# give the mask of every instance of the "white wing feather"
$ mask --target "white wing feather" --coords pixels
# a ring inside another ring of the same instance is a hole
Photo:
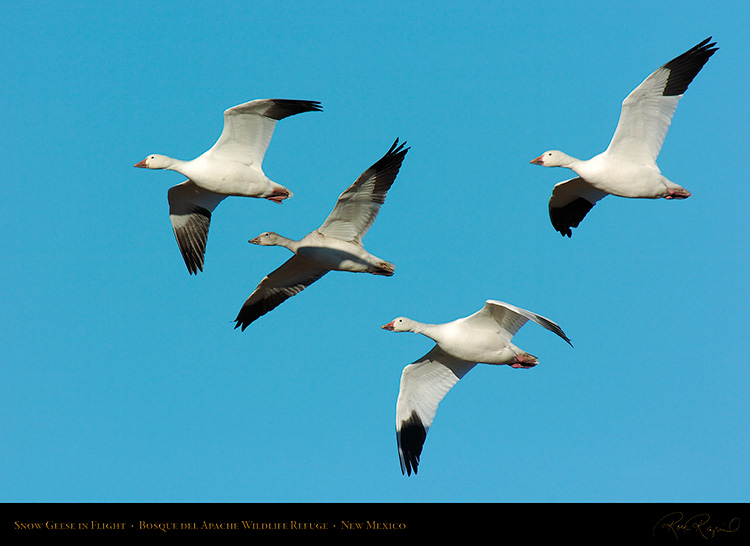
[[[457,382],[476,365],[450,356],[436,346],[422,358],[404,368],[401,377],[399,393],[396,409],[396,423],[398,450],[402,468],[410,474],[412,469],[416,472],[425,438],[435,416],[439,403]]]

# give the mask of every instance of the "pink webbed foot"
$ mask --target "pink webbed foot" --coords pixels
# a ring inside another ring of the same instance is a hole
[[[285,189],[274,189],[271,195],[264,198],[275,203],[281,204],[283,200],[284,200],[292,196],[291,192]]]
[[[683,188],[667,188],[668,195],[664,199],[685,199],[690,197],[691,193],[687,190]]]
[[[526,353],[522,353],[515,356],[515,361],[509,365],[513,368],[518,368],[527,369],[537,365],[539,360],[534,356],[530,354]]]

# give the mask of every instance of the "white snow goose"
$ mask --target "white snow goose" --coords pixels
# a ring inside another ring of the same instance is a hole
[[[265,277],[246,301],[235,319],[235,328],[240,327],[242,331],[256,319],[272,310],[287,299],[297,294],[331,270],[368,273],[387,276],[393,275],[394,265],[371,254],[363,248],[362,239],[374,221],[386,196],[398,173],[408,149],[396,139],[388,152],[379,160],[358,177],[356,181],[340,195],[333,210],[321,226],[298,241],[292,240],[273,232],[265,232],[248,242],[264,246],[283,246],[295,254],[277,269]]]
[[[609,194],[631,198],[647,198],[684,199],[690,197],[690,192],[669,180],[661,174],[656,161],[677,105],[689,85],[707,61],[718,50],[709,38],[670,61],[655,71],[627,96],[622,104],[620,119],[608,148],[602,153],[588,160],[579,160],[557,150],[549,150],[530,162],[547,167],[564,167],[573,170],[578,177],[558,183],[554,188],[549,203],[549,213],[552,225],[563,236],[571,237],[571,228],[576,228],[596,202]]]
[[[319,101],[277,99],[257,99],[225,110],[223,131],[214,146],[193,160],[185,161],[157,154],[150,155],[133,167],[152,169],[169,169],[187,176],[188,180],[171,188],[168,192],[170,218],[178,245],[188,270],[192,274],[202,271],[211,215],[216,206],[227,196],[239,196],[261,198],[277,203],[292,196],[292,192],[267,177],[262,170],[262,162],[277,121],[299,113],[322,110]]]
[[[514,368],[529,368],[538,364],[538,359],[511,343],[512,338],[527,321],[531,320],[558,335],[572,346],[570,341],[559,326],[551,320],[531,312],[500,301],[487,300],[483,308],[470,316],[442,324],[424,324],[405,317],[398,317],[381,328],[396,332],[413,332],[425,335],[436,342],[434,348],[421,358],[403,369],[396,409],[396,437],[402,472],[411,475],[412,470],[416,475],[424,442],[440,402],[454,385],[478,363],[510,366]]]

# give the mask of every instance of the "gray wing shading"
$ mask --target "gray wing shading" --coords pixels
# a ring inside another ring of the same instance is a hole
[[[301,257],[295,255],[263,279],[243,305],[235,320],[235,329],[241,327],[242,331],[256,319],[272,310],[289,298],[297,294],[322,277],[329,271]]]
[[[457,382],[477,364],[451,357],[436,346],[423,357],[404,368],[401,376],[399,393],[396,408],[396,437],[402,473],[409,475],[417,473],[420,457],[427,433],[435,416],[439,403]]]
[[[554,322],[540,315],[507,303],[495,300],[487,300],[483,308],[463,320],[466,325],[476,329],[506,332],[509,341],[528,320],[532,321],[551,331],[559,336],[572,346],[572,344],[561,328]]]
[[[686,52],[673,59],[652,73],[635,89],[626,97],[622,104],[621,115],[615,132],[607,151],[612,154],[648,166],[654,166],[679,101],[694,78],[718,48],[714,48],[715,43],[709,43],[710,37]]]
[[[176,240],[188,270],[191,275],[203,270],[204,258],[212,212],[216,207],[226,196],[214,193],[199,187],[189,180],[168,189],[169,214]]]
[[[562,236],[572,237],[571,228],[576,228],[594,205],[608,194],[593,187],[579,177],[561,182],[555,185],[549,201],[549,214],[552,225]]]
[[[554,333],[563,339],[572,347],[572,344],[559,325],[547,318],[532,312],[504,302],[493,300],[487,300],[482,311],[489,313],[498,324],[512,336],[516,334],[521,327],[529,320],[534,322]]]
[[[355,182],[340,195],[333,210],[318,230],[324,234],[341,240],[359,243],[374,221],[386,197],[387,192],[395,180],[407,152],[410,148],[404,148],[406,142],[399,144],[397,138],[390,149],[383,157],[361,174]]]
[[[312,111],[322,111],[320,103],[316,101],[280,99],[257,99],[225,110],[223,131],[215,144],[207,153],[211,153],[218,157],[242,162],[247,165],[253,165],[260,170],[263,159],[273,134],[277,121],[296,114]]]

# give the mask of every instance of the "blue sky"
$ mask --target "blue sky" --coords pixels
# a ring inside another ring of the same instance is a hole
[[[5,2],[0,10],[0,57],[5,74],[0,109],[5,195],[0,337],[4,354],[0,387],[0,502],[747,502],[750,489],[748,293],[747,89],[748,85],[747,2],[630,2],[620,10],[602,2],[539,2],[523,6],[500,2],[119,2]],[[604,199],[568,240],[554,231],[547,216],[547,203],[553,184],[570,177],[567,171],[530,166],[529,160],[554,147],[585,159],[605,149],[617,123],[621,100],[654,69],[712,34],[720,47],[682,98],[658,162],[667,177],[693,192],[685,202]],[[221,131],[223,109],[249,100],[272,97],[321,100],[324,110],[279,121],[263,165],[267,175],[296,194],[282,205],[237,197],[222,202],[213,215],[204,274],[188,276],[168,222],[166,193],[182,176],[131,167],[152,152],[190,160],[212,146]],[[425,322],[444,322],[476,312],[488,298],[506,301],[550,317],[562,326],[575,348],[531,323],[514,340],[541,360],[533,370],[478,366],[444,398],[428,437],[417,476],[401,476],[395,441],[395,404],[401,370],[433,346],[426,337],[386,332],[379,327],[400,314]],[[288,258],[287,249],[250,246],[247,240],[269,229],[297,239],[321,224],[342,191],[400,137],[412,147],[364,246],[397,266],[393,278],[333,272],[243,331],[232,329],[234,316],[261,278]]]

